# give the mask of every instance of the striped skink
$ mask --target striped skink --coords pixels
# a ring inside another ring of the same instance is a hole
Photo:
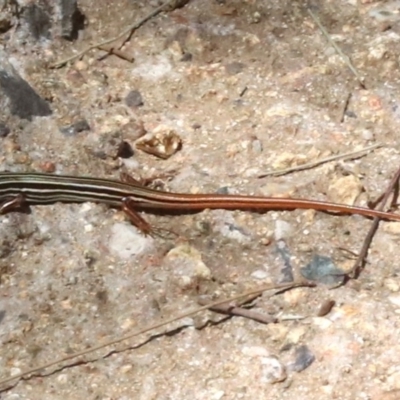
[[[114,207],[121,207],[126,213],[134,224],[144,233],[151,233],[151,226],[136,212],[140,210],[175,210],[190,211],[208,209],[234,209],[262,211],[277,210],[310,209],[347,214],[357,214],[369,217],[379,217],[383,219],[400,221],[400,214],[386,212],[360,207],[315,200],[292,198],[281,198],[239,195],[211,194],[183,194],[166,192],[147,188],[125,174],[122,175],[121,181],[87,177],[79,177],[38,173],[13,173],[5,172],[0,174],[0,213],[4,213],[20,207],[25,204],[46,204],[58,202],[89,202],[105,203]]]

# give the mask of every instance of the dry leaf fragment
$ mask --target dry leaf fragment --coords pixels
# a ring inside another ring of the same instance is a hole
[[[179,135],[173,130],[164,126],[161,126],[151,133],[147,134],[141,138],[136,141],[136,146],[138,149],[150,154],[154,155],[159,158],[166,159],[176,153],[182,146],[182,141]]]

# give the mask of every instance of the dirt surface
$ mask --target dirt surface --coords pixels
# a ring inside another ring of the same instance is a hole
[[[137,30],[122,49],[134,62],[95,50],[57,70],[48,66],[99,41],[116,35],[161,4],[156,1],[81,1],[79,7],[88,20],[77,42],[57,39],[28,43],[18,26],[4,41],[8,55],[20,74],[50,103],[54,115],[29,122],[13,122],[11,134],[2,139],[1,170],[50,172],[117,179],[123,170],[135,177],[150,178],[160,176],[157,186],[178,193],[221,192],[310,198],[363,205],[380,195],[399,166],[400,31],[399,2],[347,1],[312,2],[310,8],[365,81],[364,88],[309,15],[305,2],[269,0],[226,1],[192,0],[183,7],[154,17]],[[340,216],[301,210],[263,213],[215,210],[183,215],[143,215],[151,225],[177,234],[144,238],[120,211],[92,203],[33,206],[30,213],[9,213],[0,220],[0,304],[1,378],[5,378],[136,331],[197,306],[199,295],[215,300],[286,279],[288,270],[297,276],[310,261],[332,263],[343,271],[350,269],[372,221],[359,216]],[[266,324],[242,317],[228,318],[208,311],[41,371],[34,376],[4,384],[1,399],[377,399],[400,399],[400,346],[399,223],[382,222],[369,252],[368,264],[358,280],[336,289],[320,284],[314,288],[299,288],[275,295],[267,291],[254,302],[252,311],[279,318],[278,323]],[[124,141],[132,146],[145,129],[148,133],[174,131],[182,140],[182,149],[164,161],[134,148],[133,157],[118,157],[117,147]],[[329,162],[308,170],[260,178],[264,174],[331,156],[362,149],[375,144],[383,144],[363,157]],[[87,120],[91,130],[69,135],[62,128],[82,120]],[[317,317],[319,308],[328,299],[337,303],[326,316]],[[139,91],[143,104],[126,101],[129,92]]]

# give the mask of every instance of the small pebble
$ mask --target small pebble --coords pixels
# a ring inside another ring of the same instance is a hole
[[[58,374],[57,381],[62,384],[66,384],[68,381],[68,375],[66,374],[60,374],[59,376]]]
[[[372,130],[368,129],[364,129],[361,133],[361,136],[364,140],[369,141],[373,140],[374,138],[374,132]]]
[[[306,266],[300,269],[300,272],[303,277],[309,280],[316,281],[327,285],[334,286],[338,285],[342,283],[344,279],[344,271],[336,267],[331,258],[324,256],[318,255],[314,255],[314,256],[310,263]]]
[[[216,391],[212,394],[210,398],[212,399],[210,400],[218,400],[222,399],[225,395],[225,391],[221,390],[218,390]]]
[[[84,227],[84,231],[87,233],[89,233],[93,231],[94,230],[94,226],[91,224],[86,224]]]
[[[277,383],[286,380],[287,376],[286,370],[284,366],[277,358],[273,357],[262,357],[261,360],[263,367],[261,379],[263,378],[269,383]]]
[[[264,270],[255,270],[251,275],[252,278],[259,280],[263,280],[267,278],[268,276],[267,272]]]
[[[116,223],[111,229],[111,236],[106,244],[109,248],[110,252],[119,257],[125,260],[142,253],[153,244],[153,240],[150,236],[145,236],[133,226],[126,223]]]
[[[118,146],[117,153],[117,157],[122,158],[129,158],[133,156],[134,154],[133,150],[131,146],[128,142],[124,141],[121,141]]]
[[[189,289],[196,285],[200,281],[205,280],[209,280],[213,277],[210,270],[202,260],[201,254],[198,250],[191,246],[184,244],[174,248],[167,253],[164,260],[171,265],[171,274],[170,276],[173,282],[183,289]]]
[[[308,347],[306,345],[302,345],[297,348],[295,352],[295,361],[288,366],[288,369],[292,371],[300,372],[307,368],[315,361],[315,357]]]
[[[60,132],[66,136],[73,136],[79,133],[84,131],[88,131],[91,129],[89,124],[86,120],[82,119],[70,125],[63,127],[60,128]]]
[[[254,363],[258,362],[261,364],[261,368],[260,379],[268,383],[272,383],[281,382],[285,380],[287,376],[285,368],[281,362],[274,356],[264,347],[260,346],[246,346],[242,348],[242,352],[245,356],[250,357],[254,359]]]
[[[133,90],[129,92],[125,99],[125,103],[128,107],[132,108],[136,108],[144,105],[143,99],[141,93],[137,90]]]
[[[319,308],[318,313],[317,311],[317,316],[322,317],[326,315],[331,311],[335,304],[335,301],[333,300],[326,300],[328,301],[324,301]]]
[[[7,136],[10,132],[10,131],[9,127],[5,125],[6,124],[0,122],[0,137],[3,138]]]
[[[261,141],[257,139],[256,139],[251,142],[252,150],[254,153],[258,154],[262,153],[263,149],[263,146]]]
[[[276,241],[286,239],[291,236],[292,231],[293,233],[293,228],[291,224],[283,220],[279,219],[275,221],[275,227],[274,236]]]
[[[9,373],[10,371],[10,376],[15,376],[21,374],[21,370],[20,368],[12,367],[11,369],[10,367]]]
[[[131,371],[133,367],[132,366],[131,364],[127,364],[122,366],[119,368],[119,373],[124,374],[125,374]]]

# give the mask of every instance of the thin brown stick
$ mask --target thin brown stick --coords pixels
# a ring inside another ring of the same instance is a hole
[[[279,176],[294,172],[299,171],[310,169],[328,162],[336,161],[340,159],[351,159],[363,157],[373,150],[384,147],[384,144],[375,144],[360,150],[348,152],[347,153],[331,156],[314,161],[297,166],[279,170],[275,171],[268,172],[258,176],[258,178],[263,178],[271,176]]]
[[[278,318],[267,315],[242,307],[245,304],[251,302],[261,294],[257,294],[245,299],[238,304],[236,302],[232,303],[226,303],[211,307],[209,307],[209,310],[215,312],[231,316],[240,316],[249,319],[266,324],[278,322]],[[209,302],[205,299],[200,298],[197,302],[201,305],[205,305]]]
[[[378,217],[374,217],[373,221],[369,230],[365,238],[360,252],[355,262],[353,267],[348,275],[355,280],[358,277],[365,265],[369,249],[373,238],[378,228],[381,219]],[[378,210],[382,211],[389,199],[393,191],[397,191],[400,177],[400,167],[390,182],[385,192],[381,202],[377,208]]]
[[[130,35],[145,23],[152,18],[156,16],[176,0],[168,0],[160,6],[155,9],[143,18],[137,22],[131,25],[121,32],[116,36],[97,43],[93,45],[89,46],[85,49],[74,55],[51,65],[49,68],[53,69],[62,67],[69,62],[81,57],[88,52],[94,49],[103,47],[120,39],[126,35],[132,36]]]
[[[341,111],[339,120],[342,124],[344,122],[345,116],[352,96],[352,94],[353,93],[349,92],[346,97]]]
[[[359,73],[353,65],[350,59],[340,48],[332,39],[317,17],[311,10],[312,9],[307,9],[308,12],[314,21],[318,26],[322,33],[328,41],[340,56],[343,60],[350,70],[354,75],[363,89],[367,88],[365,86],[364,79]]]
[[[268,324],[277,322],[279,320],[275,317],[267,315],[251,310],[245,308],[232,305],[221,305],[209,308],[211,311],[231,316],[239,316],[256,321],[261,323]]]
[[[29,380],[30,378],[38,376],[45,376],[42,370],[88,354],[106,347],[111,346],[148,332],[162,327],[184,318],[192,316],[200,312],[225,303],[230,303],[236,300],[261,293],[267,290],[271,290],[276,289],[280,291],[290,289],[295,287],[304,286],[313,287],[316,283],[303,280],[299,280],[289,283],[275,284],[271,284],[255,289],[250,290],[227,299],[219,300],[183,313],[165,320],[153,324],[134,332],[113,340],[107,341],[103,343],[49,362],[36,367],[34,367],[14,376],[0,379],[0,385],[3,385],[12,381],[19,379]],[[9,388],[1,388],[0,391],[1,393]],[[66,368],[71,365],[66,365],[58,369]],[[75,362],[72,366],[76,364]]]
[[[134,57],[112,46],[108,45],[109,46],[103,45],[105,46],[98,46],[99,49],[108,53],[98,58],[98,62],[99,61],[103,59],[110,54],[112,54],[118,57],[131,63],[135,62],[134,61]]]

